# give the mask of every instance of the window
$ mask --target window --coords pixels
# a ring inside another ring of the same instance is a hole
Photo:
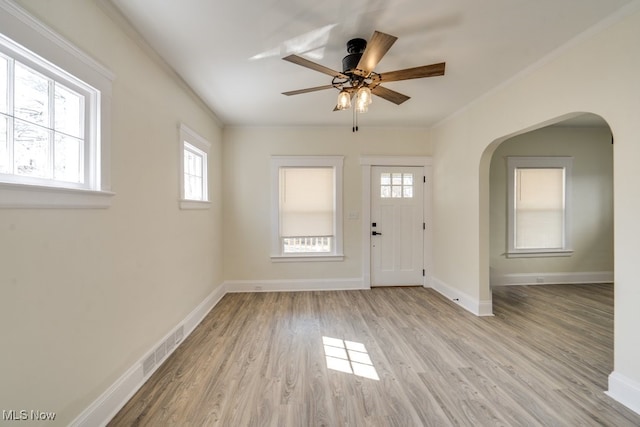
[[[208,154],[210,150],[210,143],[185,125],[180,125],[180,132],[181,162],[180,174],[181,178],[181,200],[180,205],[182,209],[190,209],[209,208],[208,183]]]
[[[339,156],[273,156],[272,161],[272,257],[276,261],[299,260],[342,260],[342,170],[343,158]]]
[[[508,157],[508,201],[509,205],[508,228],[508,257],[527,256],[551,256],[568,255],[572,253],[570,242],[570,228],[569,224],[570,214],[571,175],[572,157]]]
[[[106,207],[110,204],[109,179],[109,115],[112,74],[107,70],[12,3],[4,2],[0,5],[0,28],[9,32],[0,36],[0,207]],[[49,58],[56,58],[56,63],[50,62]]]
[[[92,140],[91,132],[85,132],[86,118],[91,114],[87,109],[87,99],[95,95],[90,88],[79,86],[72,87],[70,82],[61,83],[11,57],[0,54],[0,171],[5,181],[31,183],[56,186],[90,187],[91,167],[85,167],[85,152],[89,151]]]
[[[411,173],[382,173],[380,176],[380,180],[381,198],[413,198],[414,175]]]

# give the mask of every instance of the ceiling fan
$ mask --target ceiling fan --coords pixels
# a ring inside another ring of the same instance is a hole
[[[375,30],[369,42],[360,38],[355,38],[348,41],[347,46],[348,55],[342,59],[342,72],[339,72],[294,54],[284,57],[286,61],[329,75],[333,77],[331,84],[286,92],[282,94],[289,96],[335,88],[340,91],[334,111],[350,109],[352,100],[355,96],[354,119],[354,132],[358,130],[356,123],[357,113],[366,112],[374,94],[399,106],[411,97],[383,87],[381,83],[445,75],[445,62],[383,73],[378,73],[373,70],[398,38]]]

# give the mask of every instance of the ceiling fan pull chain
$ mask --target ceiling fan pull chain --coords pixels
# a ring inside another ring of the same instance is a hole
[[[357,109],[353,108],[352,123],[352,131],[354,134],[357,130],[356,119],[357,115],[356,110]]]

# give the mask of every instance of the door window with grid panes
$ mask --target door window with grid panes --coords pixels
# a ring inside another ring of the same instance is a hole
[[[414,174],[410,173],[392,172],[394,173],[382,173],[380,176],[380,189],[382,198],[412,198],[414,195]]]

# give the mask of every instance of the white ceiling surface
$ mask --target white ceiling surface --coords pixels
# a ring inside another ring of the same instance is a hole
[[[360,126],[401,126],[428,127],[456,112],[475,99],[521,71],[633,0],[334,0],[314,1],[292,0],[241,0],[225,1],[203,0],[111,0],[144,38],[205,102],[225,125],[283,125],[338,125],[351,126],[352,112],[333,112],[338,92],[334,89],[291,96],[280,94],[286,91],[330,84],[330,76],[284,61],[282,57],[294,53],[341,72],[341,60],[346,54],[346,41],[355,37],[369,39],[375,29],[399,38],[375,69],[379,73],[446,61],[445,76],[388,83],[387,88],[409,95],[411,99],[399,106],[376,96],[367,113],[360,116]]]

